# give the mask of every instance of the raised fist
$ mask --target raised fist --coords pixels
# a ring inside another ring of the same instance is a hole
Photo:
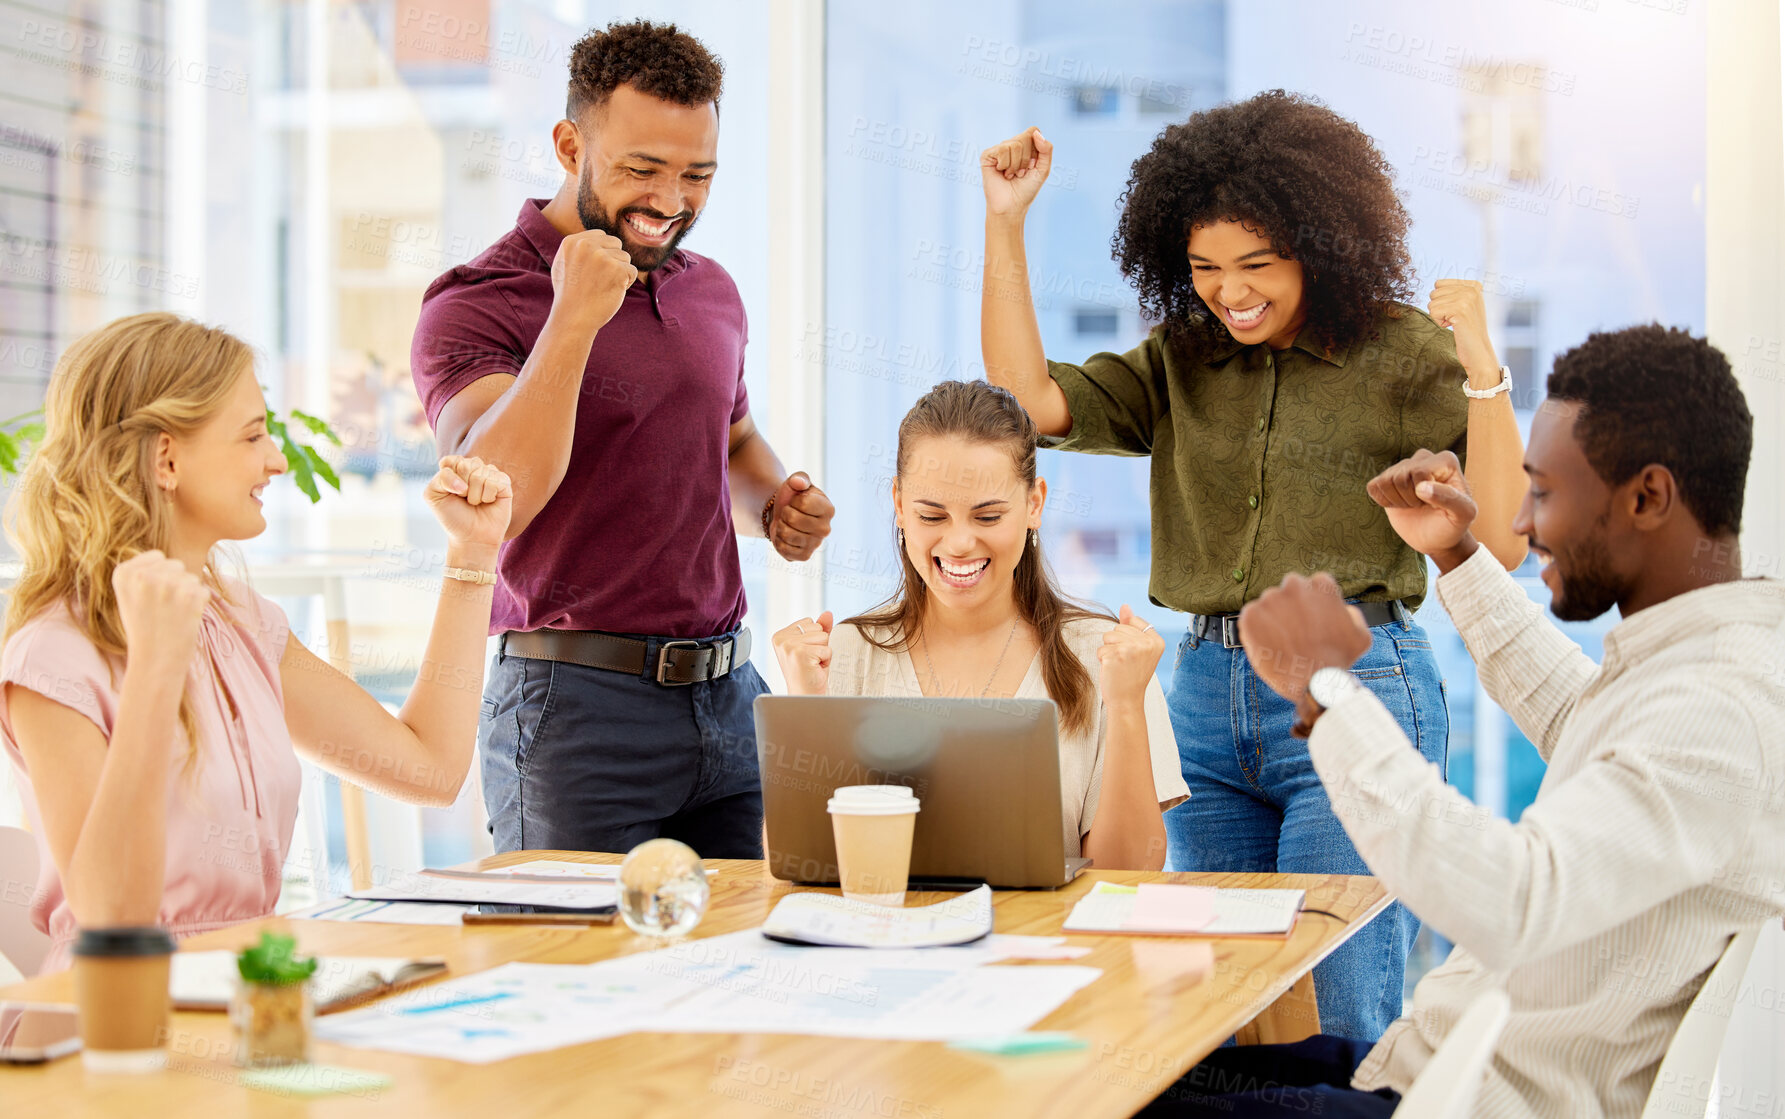
[[[449,455],[438,460],[440,469],[424,490],[424,496],[451,540],[458,543],[498,546],[504,541],[512,512],[513,488],[508,474],[476,457]]]
[[[984,150],[979,158],[988,216],[1017,218],[1024,215],[1050,173],[1053,144],[1043,137],[1039,129],[1031,127],[1018,135]]]
[[[1152,679],[1164,649],[1164,640],[1152,626],[1123,605],[1120,612],[1120,622],[1106,633],[1098,653],[1100,665],[1099,690],[1106,707],[1125,703],[1137,706],[1143,704],[1148,683]]]
[[[173,676],[182,677],[193,659],[201,618],[212,593],[200,577],[158,550],[149,550],[124,561],[113,570],[112,582],[126,636],[126,659],[162,665]]]
[[[776,632],[771,641],[791,695],[821,696],[826,694],[829,667],[834,653],[830,645],[830,635],[833,625],[833,614],[827,610],[816,619],[805,618]]]
[[[627,290],[637,278],[638,273],[620,239],[600,230],[587,230],[566,236],[553,261],[551,272],[554,291],[553,316],[562,316],[592,332],[601,328],[617,313]]]
[[[1476,518],[1477,510],[1460,463],[1452,451],[1433,452],[1422,449],[1374,477],[1366,486],[1369,496],[1386,511],[1391,526],[1411,548],[1428,556],[1458,547]]]
[[[1438,324],[1452,329],[1459,362],[1479,388],[1488,388],[1500,382],[1499,363],[1489,336],[1482,285],[1478,280],[1438,279],[1430,295],[1428,312]]]

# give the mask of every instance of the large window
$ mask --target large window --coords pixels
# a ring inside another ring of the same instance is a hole
[[[335,459],[343,487],[313,506],[288,484],[268,489],[269,531],[244,550],[251,570],[294,560],[355,573],[344,582],[354,675],[384,701],[400,702],[414,677],[434,599],[426,568],[438,566],[445,539],[419,497],[437,453],[410,378],[410,344],[424,289],[440,273],[471,258],[511,227],[523,199],[552,196],[564,177],[550,150],[550,128],[563,115],[569,50],[584,31],[624,17],[674,21],[701,38],[727,63],[719,178],[690,248],[719,259],[736,279],[753,324],[767,317],[767,27],[747,5],[668,1],[625,4],[554,0],[183,0],[80,3],[0,3],[0,311],[0,419],[38,408],[55,358],[73,337],[126,313],[165,307],[227,327],[254,344],[274,408],[301,408],[330,420],[345,442]],[[415,813],[375,798],[370,811],[377,858],[440,865],[475,853],[482,819],[474,778],[454,810]],[[321,650],[327,642],[321,596],[283,599],[299,637]],[[745,574],[757,634],[766,631],[762,543],[745,542]],[[758,409],[768,396],[765,345],[753,336],[745,376]],[[336,857],[343,850],[339,812],[330,812]]]

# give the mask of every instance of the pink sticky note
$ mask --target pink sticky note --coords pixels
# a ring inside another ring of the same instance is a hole
[[[1134,906],[1123,927],[1128,931],[1193,932],[1201,929],[1213,922],[1216,891],[1211,887],[1155,883],[1139,885]]]

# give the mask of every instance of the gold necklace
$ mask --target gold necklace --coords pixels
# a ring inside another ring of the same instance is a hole
[[[979,698],[986,698],[1014,638],[1014,634],[1021,615],[1014,619],[1005,644],[994,665],[993,671]],[[939,695],[943,694],[940,683],[932,662],[926,636],[923,645],[926,661],[926,668],[932,680],[932,688]]]

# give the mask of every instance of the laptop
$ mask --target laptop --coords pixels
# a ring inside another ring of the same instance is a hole
[[[1070,882],[1091,860],[1064,855],[1056,706],[1051,700],[763,696],[753,702],[765,818],[768,866],[775,877],[802,884],[833,885],[840,879],[827,803],[836,788],[849,785],[898,784],[910,786],[921,804],[915,823],[910,875],[913,888],[956,888],[984,883],[1001,888],[1054,888]]]

